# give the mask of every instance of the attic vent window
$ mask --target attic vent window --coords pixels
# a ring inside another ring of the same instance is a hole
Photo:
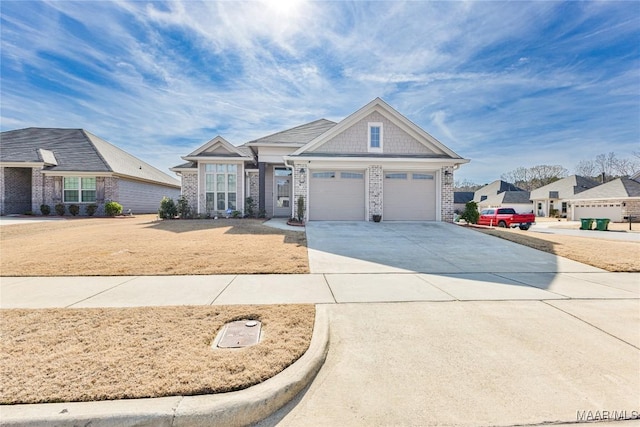
[[[378,122],[372,122],[368,124],[368,152],[383,152],[383,124]]]

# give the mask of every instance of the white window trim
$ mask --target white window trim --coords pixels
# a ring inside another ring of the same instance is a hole
[[[367,142],[368,152],[377,153],[382,153],[383,151],[384,134],[383,129],[383,122],[369,122],[367,130]],[[371,147],[371,128],[379,126],[380,132],[380,147]]]
[[[97,181],[96,177],[92,176],[63,176],[62,181],[62,193],[63,203],[68,204],[89,204],[96,203],[97,199]],[[64,185],[64,178],[78,178],[78,189],[66,189]],[[87,178],[94,178],[96,186],[94,189],[90,190],[82,187],[82,181]],[[82,195],[83,190],[91,191],[95,192],[96,196],[95,200],[91,201],[84,201]],[[78,201],[70,201],[66,200],[66,192],[72,192],[70,191],[78,192]]]
[[[225,212],[230,209],[229,206],[229,193],[236,193],[236,198],[234,211],[239,210],[238,199],[239,192],[238,191],[239,186],[238,179],[238,170],[240,170],[240,165],[233,163],[205,163],[204,166],[204,209],[206,213],[213,212]],[[215,170],[212,172],[206,170],[206,165],[224,165],[227,170],[223,173],[225,177],[224,176],[225,191],[218,191],[217,188],[216,175],[221,173]],[[218,194],[221,193],[225,194],[225,210],[218,209]],[[207,175],[213,175],[213,191],[207,191],[206,184],[206,179]],[[234,191],[229,191],[228,177],[234,175],[236,176],[235,189]],[[214,209],[209,211],[206,200],[208,194],[213,194]],[[228,172],[227,166],[232,165],[236,166],[236,173]]]

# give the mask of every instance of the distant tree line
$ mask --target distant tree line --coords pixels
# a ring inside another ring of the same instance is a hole
[[[640,170],[640,151],[636,151],[630,158],[618,158],[614,152],[598,155],[592,160],[582,160],[576,165],[575,174],[601,182],[606,182],[619,177],[629,177]],[[523,190],[530,191],[552,183],[569,175],[569,171],[561,165],[538,165],[531,167],[521,167],[501,175],[500,179],[515,185]],[[455,181],[455,191],[475,191],[483,186],[469,180]]]

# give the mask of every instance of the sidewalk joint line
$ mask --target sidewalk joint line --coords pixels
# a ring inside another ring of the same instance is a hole
[[[567,311],[555,306],[548,301],[542,300],[541,302],[576,319],[614,338],[640,351],[640,348],[609,332],[571,313]]]
[[[563,297],[563,299],[573,299],[573,298],[567,295],[562,294],[558,292],[552,291],[548,289],[544,289],[513,278],[512,278],[500,275],[503,274],[510,274],[508,273],[490,273],[494,275],[502,278],[508,280],[518,283],[520,283],[528,287],[538,289]],[[557,275],[562,273],[555,273]],[[515,273],[513,274],[517,274],[519,273]]]
[[[229,282],[214,298],[208,305],[213,305],[214,303],[220,296],[236,279],[239,275],[236,274]]]
[[[425,278],[423,276],[429,273],[420,273],[415,275],[417,276],[417,277],[429,285],[432,286],[445,294],[450,296],[455,301],[462,301],[458,299],[458,298],[442,289],[436,285],[430,282]]]
[[[330,285],[327,279],[326,274],[322,274],[322,276],[331,294],[335,304],[339,304],[334,294],[333,290]]]
[[[65,308],[70,308],[75,305],[88,300],[101,294],[116,288],[129,282],[142,276],[134,276],[127,280],[126,280],[117,284],[116,285],[109,288],[103,290],[95,294],[75,302],[64,307]],[[90,279],[91,277],[86,275],[85,279]]]

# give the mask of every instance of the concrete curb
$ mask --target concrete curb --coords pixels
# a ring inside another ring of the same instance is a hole
[[[279,409],[292,399],[311,382],[325,361],[329,346],[329,325],[328,312],[325,306],[317,305],[314,329],[309,348],[302,357],[279,374],[262,383],[241,391],[220,394],[196,396],[179,396],[159,398],[93,402],[80,402],[0,406],[0,426],[54,426],[59,427],[85,425],[110,427],[135,426],[244,426],[262,420]]]

